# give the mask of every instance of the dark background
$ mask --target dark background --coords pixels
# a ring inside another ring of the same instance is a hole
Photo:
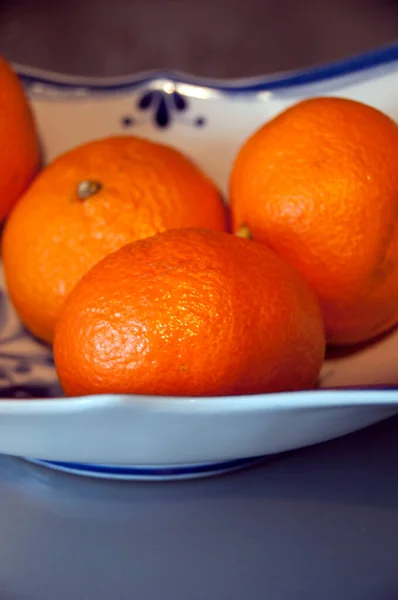
[[[398,3],[393,0],[148,0],[141,1],[125,0],[0,0],[0,51],[13,60],[52,70],[85,75],[120,75],[152,68],[172,68],[212,77],[232,77],[254,75],[308,65],[317,62],[335,59],[389,42],[398,36]]]

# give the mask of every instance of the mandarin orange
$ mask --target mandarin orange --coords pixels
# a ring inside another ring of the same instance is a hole
[[[0,220],[1,222],[27,187],[39,168],[40,160],[40,148],[32,113],[21,83],[9,64],[4,58],[0,57]]]
[[[84,276],[68,297],[56,327],[54,342],[54,357],[60,382],[68,395],[104,393],[122,393],[194,396],[228,395],[303,389],[314,387],[323,360],[325,345],[323,323],[318,302],[304,279],[291,267],[265,246],[229,234],[206,230],[181,229],[166,232],[128,245],[106,257]]]
[[[12,301],[22,321],[34,335],[48,342],[52,341],[55,324],[64,300],[82,276],[103,257],[130,242],[171,228],[188,227],[203,227],[223,231],[225,227],[225,208],[216,186],[185,156],[172,148],[136,137],[124,136],[98,140],[85,144],[62,155],[43,170],[10,215],[4,232],[2,250],[7,287]]]
[[[231,174],[230,189],[233,226],[235,231],[246,228],[253,239],[268,245],[289,262],[304,276],[318,296],[324,316],[328,343],[349,344],[373,338],[398,322],[398,127],[389,117],[374,108],[352,100],[329,97],[304,100],[291,107],[263,126],[246,141],[238,154]]]

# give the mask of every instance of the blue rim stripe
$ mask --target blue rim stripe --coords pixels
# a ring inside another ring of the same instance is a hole
[[[91,92],[116,92],[130,89],[148,84],[159,79],[166,79],[175,83],[182,83],[204,87],[208,87],[217,91],[228,93],[240,93],[269,91],[311,84],[337,77],[352,74],[382,66],[386,66],[398,61],[398,42],[393,44],[368,52],[345,59],[307,69],[294,71],[283,75],[232,80],[222,83],[218,80],[214,80],[176,73],[172,71],[156,71],[134,77],[128,82],[111,84],[91,83],[85,83],[84,78],[80,78],[75,81],[57,81],[48,77],[35,76],[20,72],[19,75],[24,84],[28,87],[34,84],[42,84],[51,86],[55,89],[65,90],[72,89],[85,89]]]
[[[127,467],[106,465],[88,464],[65,462],[38,460],[42,465],[52,465],[56,467],[87,473],[99,473],[111,475],[140,476],[174,476],[213,472],[226,470],[249,464],[262,458],[261,456],[239,459],[229,461],[187,466],[165,467]]]

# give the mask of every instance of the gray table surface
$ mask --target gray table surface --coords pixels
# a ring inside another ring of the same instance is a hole
[[[74,599],[119,600],[266,600],[396,600],[398,596],[398,493],[397,474],[398,452],[398,417],[361,432],[321,445],[270,459],[262,465],[230,475],[193,481],[162,483],[132,483],[106,482],[71,476],[34,466],[19,459],[4,457],[0,458],[0,600],[67,600]]]
[[[325,444],[276,457],[255,468],[217,478],[175,483],[112,483],[59,474],[10,457],[0,457],[0,600],[244,600],[297,600],[398,600],[398,417],[357,433]],[[327,60],[391,41],[398,33],[398,3],[355,0],[293,3],[288,1],[232,0],[226,13],[224,0],[206,1],[148,0],[142,4],[126,0],[73,0],[69,4],[44,0],[4,0],[0,6],[0,50],[10,59],[40,67],[81,74],[117,75],[144,68],[173,67],[213,76],[254,74]]]

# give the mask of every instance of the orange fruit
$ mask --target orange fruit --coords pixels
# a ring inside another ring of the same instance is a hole
[[[376,109],[355,101],[330,97],[305,100],[291,107],[263,126],[246,141],[238,154],[231,174],[230,189],[233,230],[248,229],[253,239],[268,245],[289,262],[304,276],[318,296],[324,316],[327,339],[331,344],[349,344],[370,339],[394,325],[398,319],[398,127],[391,119]]]
[[[40,161],[40,152],[38,139],[32,114],[22,86],[17,76],[4,58],[0,57],[0,203],[0,222],[6,216],[11,208],[25,190],[38,169]]]
[[[325,343],[322,319],[319,306],[310,288],[296,271],[265,246],[224,233],[193,229],[181,229],[166,232],[128,245],[102,260],[85,275],[68,297],[57,324],[54,342],[54,355],[58,375],[66,394],[124,393],[190,396],[228,395],[303,389],[314,386],[323,360]]]
[[[195,226],[218,230],[225,230],[225,209],[219,193],[215,186],[190,160],[174,149],[139,138],[124,136],[94,141],[67,152],[44,169],[20,201],[8,219],[3,238],[3,257],[6,281],[11,299],[22,321],[34,335],[48,342],[52,341],[55,324],[65,298],[82,276],[103,257],[130,242],[170,228]]]

